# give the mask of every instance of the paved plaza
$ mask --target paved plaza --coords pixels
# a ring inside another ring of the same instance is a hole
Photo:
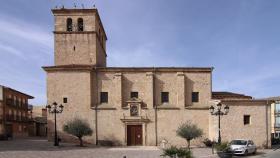
[[[0,158],[124,158],[124,156],[127,158],[163,158],[160,156],[162,152],[159,148],[147,146],[143,147],[98,147],[90,145],[86,147],[79,147],[74,144],[61,143],[60,147],[54,147],[52,142],[48,142],[48,141],[44,139],[32,138],[27,139],[20,139],[9,141],[0,141]],[[216,158],[217,156],[212,154],[211,149],[207,148],[192,148],[193,153],[196,158]],[[248,156],[251,157],[266,157],[264,151],[260,151],[258,155],[254,156]],[[275,155],[277,153],[271,153]]]

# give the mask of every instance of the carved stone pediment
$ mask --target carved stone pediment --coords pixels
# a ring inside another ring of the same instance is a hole
[[[132,105],[139,104],[142,110],[143,109],[147,108],[146,104],[141,100],[142,99],[137,98],[129,98],[131,99],[127,100],[125,105],[124,108],[130,108],[131,105],[134,104]]]
[[[141,99],[137,98],[131,98],[127,101],[125,102],[130,103],[142,103],[143,101]]]
[[[144,105],[142,100],[138,98],[129,98],[131,99],[127,100],[124,108],[126,108],[130,110],[130,116],[140,116],[141,114],[141,109],[143,108],[143,104]]]

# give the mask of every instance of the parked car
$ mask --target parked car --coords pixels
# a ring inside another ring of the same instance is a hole
[[[232,150],[233,154],[240,155],[247,155],[253,153],[251,154],[255,154],[257,150],[256,146],[255,146],[253,141],[251,140],[239,139],[235,139],[237,140],[232,140],[230,143],[230,149]]]

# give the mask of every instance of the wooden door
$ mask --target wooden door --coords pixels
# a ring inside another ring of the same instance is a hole
[[[142,145],[142,125],[128,125],[127,128],[127,145],[132,146],[138,145]]]

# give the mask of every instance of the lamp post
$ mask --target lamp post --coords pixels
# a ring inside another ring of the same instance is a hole
[[[63,109],[63,105],[61,103],[58,107],[58,105],[55,101],[52,105],[47,105],[46,108],[47,108],[49,113],[53,113],[54,114],[55,124],[55,133],[54,142],[54,146],[59,146],[59,143],[57,133],[57,129],[56,118],[56,114],[61,113],[62,113]]]
[[[218,117],[218,141],[219,145],[221,142],[221,138],[220,125],[220,117],[224,115],[227,115],[229,111],[229,107],[227,104],[224,108],[224,111],[222,111],[222,104],[220,103],[217,104],[217,109],[215,110],[214,106],[212,106],[209,108],[211,115],[219,116]]]

